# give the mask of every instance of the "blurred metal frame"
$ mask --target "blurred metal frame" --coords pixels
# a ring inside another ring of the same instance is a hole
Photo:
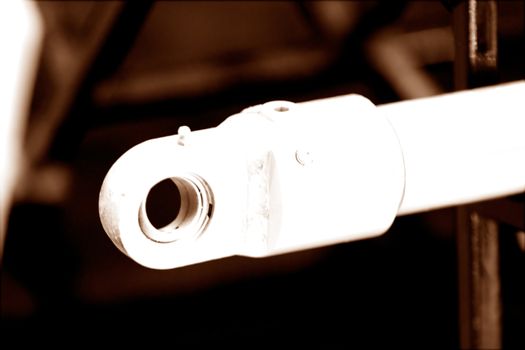
[[[523,195],[472,205],[457,207],[457,246],[459,302],[459,344],[462,349],[499,349],[504,345],[503,328],[502,276],[500,265],[500,248],[501,224],[511,225],[517,230],[525,230],[525,201]],[[452,10],[455,44],[454,78],[456,90],[468,89],[498,83],[498,4],[496,0],[469,0],[456,2]]]
[[[76,143],[71,141],[77,138],[89,121],[89,110],[93,86],[103,77],[111,73],[123,60],[148,14],[152,1],[129,2],[125,1],[110,1],[106,2],[90,1],[88,2],[38,2],[38,6],[44,20],[46,30],[40,68],[35,89],[38,99],[33,101],[30,116],[30,127],[26,136],[26,152],[29,165],[33,167],[49,158],[59,160],[70,157]]]
[[[45,43],[49,48],[43,58],[43,70],[58,66],[59,72],[41,72],[42,85],[37,85],[37,91],[45,90],[41,104],[33,105],[30,127],[28,131],[26,148],[29,163],[34,166],[50,158],[67,160],[74,154],[75,140],[89,122],[93,87],[101,78],[110,74],[124,57],[147,16],[152,2],[123,2],[119,1],[105,2],[84,2],[92,7],[81,22],[90,24],[83,29],[77,27],[78,32],[72,31],[69,37],[60,37],[59,28],[45,26],[49,31]],[[458,225],[457,236],[460,320],[460,348],[502,348],[502,305],[500,285],[499,226],[503,223],[525,231],[525,197],[518,196],[458,208]],[[465,89],[497,83],[497,2],[493,0],[466,0],[464,1],[450,1],[453,12],[456,53],[455,63],[456,89]],[[50,18],[49,24],[59,15],[53,10],[54,2],[37,2],[44,18]],[[50,88],[45,79],[52,79]],[[63,18],[57,22],[67,25]],[[57,2],[62,7],[66,2]],[[347,45],[354,45],[351,39]]]

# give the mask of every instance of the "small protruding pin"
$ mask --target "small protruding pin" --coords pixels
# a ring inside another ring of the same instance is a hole
[[[191,130],[187,125],[186,127],[185,125],[178,128],[178,143],[179,145],[184,146],[186,141],[187,141],[187,138],[191,132]]]

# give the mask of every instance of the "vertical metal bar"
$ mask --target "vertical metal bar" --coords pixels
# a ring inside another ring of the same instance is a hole
[[[502,344],[502,314],[499,266],[499,246],[498,242],[499,230],[497,222],[482,216],[471,207],[462,206],[457,209],[457,242],[459,290],[459,324],[460,348],[465,349],[500,349]],[[497,83],[497,4],[495,0],[480,1],[476,0],[466,0],[456,5],[453,12],[453,20],[455,39],[455,53],[454,78],[456,90],[468,89]]]
[[[453,21],[455,40],[454,80],[456,90],[470,89],[472,88],[495,84],[498,82],[497,71],[498,59],[497,54],[498,50],[497,33],[498,24],[497,21],[497,4],[496,0],[469,0],[460,2],[454,9],[453,14]]]
[[[502,333],[501,324],[502,316],[500,296],[498,225],[495,220],[485,218],[468,207],[459,207],[458,212],[458,248],[460,308],[459,312],[460,322],[460,345],[462,349],[501,349],[501,337]]]

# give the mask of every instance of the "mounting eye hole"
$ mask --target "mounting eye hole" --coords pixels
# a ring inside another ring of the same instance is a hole
[[[150,222],[156,229],[160,229],[177,219],[181,209],[181,194],[177,185],[170,179],[165,179],[153,186],[149,192],[146,199],[145,208],[147,217]]]
[[[146,198],[142,203],[139,214],[139,223],[144,234],[152,240],[165,243],[174,241],[181,238],[196,237],[203,231],[211,216],[212,202],[211,192],[204,180],[194,175],[189,174],[184,176],[174,177],[162,180],[151,188]]]

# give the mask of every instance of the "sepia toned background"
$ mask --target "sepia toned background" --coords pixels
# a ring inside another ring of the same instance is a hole
[[[440,94],[457,90],[458,32],[457,1],[173,1],[151,2],[43,1],[34,3],[42,19],[43,37],[23,142],[27,166],[21,174],[8,218],[1,274],[1,341],[22,344],[34,337],[51,344],[66,342],[65,333],[85,343],[98,343],[104,336],[127,345],[139,339],[159,341],[172,347],[199,345],[273,346],[284,344],[330,348],[458,348],[460,343],[461,274],[458,265],[458,208],[450,208],[397,218],[390,230],[381,237],[260,259],[233,257],[166,271],[149,270],[123,255],[106,236],[98,218],[98,196],[102,180],[113,163],[130,147],[151,138],[176,134],[179,127],[186,124],[194,130],[217,126],[223,120],[249,106],[273,100],[303,101],[344,94],[360,94],[379,104]],[[498,250],[501,305],[501,344],[506,348],[524,347],[525,313],[525,241],[513,226],[501,221]],[[497,70],[477,85],[518,80],[525,78],[524,6],[522,1],[497,1]],[[158,198],[159,216],[170,206],[169,198]],[[523,206],[512,206],[512,215],[518,217]]]

